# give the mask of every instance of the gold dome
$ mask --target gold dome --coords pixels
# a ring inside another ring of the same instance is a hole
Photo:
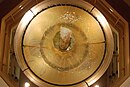
[[[72,1],[75,1],[73,0],[70,2],[64,2],[64,0],[59,2],[58,3],[58,0],[54,1],[50,1],[49,6],[42,8],[46,3],[42,4],[44,3],[39,4],[40,8],[44,9],[40,10],[36,15],[35,13],[35,9],[33,13],[33,9],[27,13],[31,12],[32,16],[27,23],[24,19],[27,14],[25,14],[18,27],[15,38],[19,40],[15,40],[15,49],[18,62],[23,71],[30,79],[34,78],[41,82],[40,83],[45,84],[47,83],[55,85],[72,85],[77,84],[83,81],[85,81],[89,84],[93,83],[90,81],[93,77],[94,75],[98,77],[94,80],[97,80],[104,72],[104,67],[106,67],[107,68],[110,62],[112,54],[113,46],[113,40],[111,32],[111,30],[104,17],[101,14],[100,17],[104,19],[102,20],[101,20],[97,17],[102,13],[98,13],[97,12],[95,16],[95,12],[99,11],[95,8],[92,8],[89,12],[89,8],[82,6],[85,4],[90,6],[91,8],[91,5],[86,2],[82,1],[78,5]],[[97,76],[97,73],[102,74]],[[107,64],[106,63],[105,65],[106,61],[108,61]],[[55,6],[53,3],[55,3],[56,2]],[[26,74],[29,73],[31,74]]]

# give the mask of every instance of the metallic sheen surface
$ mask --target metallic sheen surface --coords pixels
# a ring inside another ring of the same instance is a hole
[[[111,30],[106,20],[102,14],[95,8],[93,10],[93,6],[84,1],[77,0],[77,2],[74,0],[46,0],[48,1],[43,1],[43,2],[34,7],[29,11],[25,15],[21,21],[17,29],[15,37],[15,50],[18,62],[23,71],[28,78],[35,83],[40,86],[49,85],[49,84],[56,85],[67,86],[76,84],[81,83],[84,81],[90,85],[92,84],[100,78],[103,74],[109,65],[111,58],[113,50],[113,40]],[[43,9],[41,10],[38,9]],[[28,21],[25,20],[30,20]]]

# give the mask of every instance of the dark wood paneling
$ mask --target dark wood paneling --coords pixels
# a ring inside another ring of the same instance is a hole
[[[129,23],[130,25],[130,7],[122,0],[106,0],[116,11],[126,19]]]
[[[2,18],[10,11],[17,5],[22,1],[24,0],[5,0],[1,3],[0,4],[0,22]]]

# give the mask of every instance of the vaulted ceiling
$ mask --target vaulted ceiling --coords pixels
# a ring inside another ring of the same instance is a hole
[[[130,0],[106,0],[116,11],[117,9],[117,12],[123,16],[129,23],[130,25]],[[0,0],[0,22],[2,18],[10,11],[18,4],[24,0]]]

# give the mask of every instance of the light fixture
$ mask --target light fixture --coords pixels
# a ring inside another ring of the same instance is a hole
[[[112,12],[114,11],[110,8],[109,10]]]
[[[21,5],[18,7],[21,9],[23,9],[23,6]]]
[[[30,87],[30,83],[26,82],[25,81],[25,85],[24,83],[25,87]]]
[[[95,85],[95,87],[101,87],[99,85]]]

